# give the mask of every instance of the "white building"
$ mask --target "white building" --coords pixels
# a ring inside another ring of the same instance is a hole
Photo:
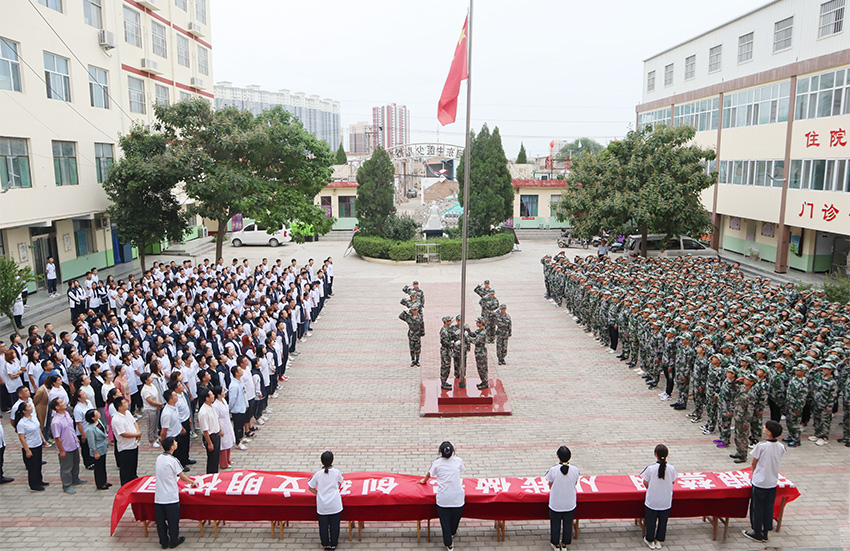
[[[335,151],[341,142],[340,102],[327,98],[322,99],[317,95],[309,95],[299,92],[293,93],[285,89],[275,92],[263,90],[257,84],[238,88],[228,81],[222,81],[215,84],[215,108],[235,107],[258,114],[277,105],[281,106],[300,120],[306,130],[327,143]]]
[[[383,106],[373,107],[373,117],[372,126],[375,133],[375,144],[389,150],[394,147],[410,143],[410,114],[406,106],[393,103]]]
[[[154,102],[174,102],[197,95],[211,99],[212,57],[208,0],[83,0],[4,1],[0,26],[0,115],[0,252],[42,274],[46,257],[54,256],[63,282],[80,276],[93,267],[101,268],[132,259],[130,247],[119,245],[120,228],[115,228],[104,213],[109,203],[100,185],[119,153],[116,141],[136,121],[146,124],[152,122]]]
[[[834,267],[845,267],[850,249],[850,135],[850,35],[845,28],[845,0],[777,0],[645,60],[642,103],[636,107],[638,125],[653,124],[693,125],[697,130],[695,142],[716,150],[718,159],[709,167],[719,171],[719,182],[704,192],[703,201],[718,229],[712,235],[713,246],[770,261],[776,272],[785,273],[789,267],[809,272],[822,272]]]

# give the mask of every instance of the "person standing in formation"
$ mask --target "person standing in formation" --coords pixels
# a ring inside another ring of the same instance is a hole
[[[414,302],[419,302],[420,308],[424,313],[425,298],[424,291],[420,287],[418,281],[413,281],[412,286],[405,285],[402,290],[406,294],[410,295],[410,299]]]
[[[485,320],[479,316],[476,321],[477,328],[474,332],[466,328],[466,338],[475,348],[474,352],[477,370],[480,378],[480,383],[476,386],[480,391],[489,387],[488,370],[488,361],[486,343],[487,345],[487,331],[485,327]]]
[[[216,411],[212,408],[216,398],[211,390],[204,388],[199,391],[199,400],[202,404],[198,413],[198,420],[199,428],[202,433],[204,447],[207,453],[206,474],[219,473],[219,466],[221,447],[221,428]]]
[[[440,331],[440,353],[441,363],[440,372],[441,388],[444,390],[450,390],[454,387],[447,381],[451,370],[452,354],[454,343],[454,335],[452,329],[452,316],[445,316],[442,318],[443,326]]]
[[[496,349],[498,365],[506,365],[505,359],[508,351],[508,340],[512,335],[512,321],[509,314],[506,311],[507,305],[501,304],[498,311],[495,315],[496,335]]]
[[[420,312],[419,303],[412,303],[409,311],[402,312],[399,316],[400,319],[408,324],[408,337],[411,362],[411,367],[420,366],[421,338],[425,335],[424,320]]]

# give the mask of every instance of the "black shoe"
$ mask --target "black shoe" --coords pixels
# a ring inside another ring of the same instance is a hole
[[[183,470],[183,472],[190,472],[190,468],[188,467],[184,467]]]
[[[185,541],[185,537],[181,536],[177,539],[176,543],[171,544],[170,547],[171,548],[175,548],[182,544]]]
[[[34,491],[38,492],[45,491],[45,489],[43,486],[39,486],[41,487],[30,488],[30,491]]]
[[[41,462],[42,465],[46,465],[47,463],[47,461],[43,460]]]
[[[189,465],[193,465],[197,463],[197,460],[187,459],[186,464]]]
[[[475,386],[480,390],[486,389],[489,387],[489,383],[479,383],[479,384]]]
[[[686,406],[683,404],[674,404],[673,408],[676,410],[685,410],[687,406]]]
[[[848,440],[846,439],[842,437],[842,438],[837,439],[837,442],[842,443],[844,443]]]
[[[44,487],[51,485],[50,484],[49,482],[43,481],[42,480],[41,485]]]
[[[846,446],[844,447],[850,447],[850,440],[846,440],[844,445]]]
[[[762,539],[761,535],[757,534],[754,532],[750,531],[742,530],[742,534],[746,537],[752,540],[757,542],[762,543],[766,540]]]
[[[0,484],[5,484],[10,483],[14,481],[14,478],[7,477],[3,476],[5,477],[0,478]]]
[[[106,486],[108,488],[113,486],[113,484],[111,483],[107,483]]]
[[[446,390],[452,390],[452,385],[445,383],[446,384],[441,384],[441,389]]]
[[[168,549],[169,547],[169,545],[167,544],[161,544],[161,548],[164,549]]]

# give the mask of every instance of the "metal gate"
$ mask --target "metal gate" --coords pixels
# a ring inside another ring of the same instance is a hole
[[[416,263],[440,263],[440,245],[437,243],[415,243],[416,259]]]

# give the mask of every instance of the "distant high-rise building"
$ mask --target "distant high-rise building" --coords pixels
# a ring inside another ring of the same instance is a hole
[[[349,126],[349,152],[353,154],[369,154],[374,149],[375,137],[372,124],[365,121],[361,121]]]
[[[408,109],[405,105],[398,105],[393,103],[385,106],[373,107],[373,127],[375,134],[375,143],[387,149],[400,145],[406,144],[410,142],[410,117]]]
[[[216,109],[231,106],[258,114],[277,105],[281,105],[287,111],[299,119],[307,131],[329,144],[332,149],[337,149],[341,143],[340,102],[330,99],[322,99],[317,95],[307,95],[299,92],[293,93],[285,89],[274,92],[262,90],[256,85],[236,88],[231,82],[223,81],[214,85]]]

